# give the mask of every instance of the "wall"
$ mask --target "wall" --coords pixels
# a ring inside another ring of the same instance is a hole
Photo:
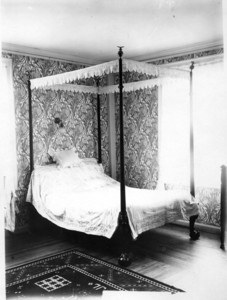
[[[32,91],[34,154],[35,164],[42,164],[48,160],[47,152],[49,148],[65,147],[74,146],[78,152],[80,157],[97,157],[97,130],[96,97],[89,95],[61,92],[36,90]],[[158,130],[157,125],[157,107],[158,101],[156,89],[124,94],[125,134],[125,176],[127,185],[142,188],[155,188],[158,176],[157,145]],[[29,214],[25,200],[29,181],[29,149],[28,96],[27,87],[28,73],[33,78],[46,76],[83,68],[84,66],[26,56],[3,53],[4,57],[12,58],[15,105],[16,109],[16,128],[18,173],[18,185],[16,207],[17,211],[16,220],[16,229],[25,227],[29,222]],[[108,115],[107,98],[102,96],[101,101],[102,150],[102,156],[105,172],[109,175],[109,154]],[[119,180],[119,102],[116,98],[116,120],[117,136],[116,140],[117,170],[117,176]],[[59,131],[53,121],[55,117],[60,117],[64,124],[63,132]],[[125,74],[124,80],[128,82],[136,79],[136,74],[131,75]],[[106,84],[106,77],[102,83]]]
[[[95,98],[88,95],[48,92],[37,91],[33,95],[35,161],[39,163],[46,159],[47,148],[53,144],[73,144],[81,157],[97,157],[97,135],[96,102]],[[155,189],[158,178],[158,88],[136,91],[136,93],[124,93],[124,108],[125,160],[125,174],[126,184],[134,187]],[[16,114],[17,151],[19,186],[17,193],[17,209],[16,228],[26,226],[29,217],[25,200],[29,178],[29,137],[28,117],[27,72],[29,71],[32,78],[40,77],[78,69],[84,66],[24,56],[3,53],[3,56],[12,58],[13,64],[14,96],[15,96]],[[200,222],[207,224],[218,225],[220,220],[220,194],[218,190],[199,189],[197,193],[201,206]],[[109,151],[108,122],[108,111],[106,98],[101,98],[102,132],[102,150],[103,162],[106,173],[109,173]],[[167,64],[172,62],[193,59],[223,53],[223,48],[159,60],[152,63],[161,64]],[[117,176],[119,180],[119,100],[117,96],[116,103],[116,146],[117,168]],[[64,123],[64,139],[56,130],[52,119],[59,115]],[[129,82],[133,80],[146,79],[136,74],[125,74],[124,82]],[[114,82],[118,83],[117,75]]]
[[[97,157],[97,126],[96,103],[96,97],[86,94],[75,94],[71,93],[36,90],[32,92],[34,151],[35,164],[41,164],[47,160],[47,152],[50,147],[65,147],[74,146],[81,157]],[[7,57],[12,59],[13,69],[13,77],[14,93],[16,112],[16,130],[17,152],[18,174],[18,185],[16,207],[17,212],[16,217],[16,230],[27,225],[29,220],[29,215],[27,206],[25,201],[29,179],[29,148],[28,95],[27,88],[28,72],[32,78],[34,78],[57,74],[82,68],[84,66],[26,56],[3,53],[3,57]],[[103,163],[107,174],[109,171],[109,154],[107,128],[108,124],[107,105],[105,100],[102,96],[101,101],[102,147]],[[60,117],[63,121],[64,125],[63,132],[59,131],[53,121],[55,117]]]
[[[155,189],[157,184],[158,176],[158,86],[152,89],[148,88],[134,92],[123,93],[124,122],[124,132],[125,142],[124,146],[125,158],[125,179],[126,185],[133,187],[149,189]],[[117,178],[120,178],[120,146],[119,139],[120,141],[119,128],[119,95],[116,100],[116,120],[117,136],[116,140],[117,168]],[[129,82],[148,79],[146,76],[140,74],[126,72],[124,75],[123,82]],[[116,83],[118,82],[118,78],[116,75]]]

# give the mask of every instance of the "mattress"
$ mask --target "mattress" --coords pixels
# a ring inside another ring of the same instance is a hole
[[[77,166],[69,168],[61,168],[55,164],[36,167],[31,176],[26,201],[31,203],[36,209],[40,215],[57,225],[66,229],[73,230],[95,235],[99,235],[111,238],[117,227],[120,208],[120,183],[105,174],[102,165],[96,163],[92,160],[82,160],[81,164]],[[136,239],[138,235],[147,230],[155,228],[182,218],[198,214],[198,204],[190,194],[179,190],[153,190],[133,188],[126,186],[126,208],[133,239]]]

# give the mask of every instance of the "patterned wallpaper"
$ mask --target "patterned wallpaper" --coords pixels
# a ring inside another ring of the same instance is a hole
[[[35,163],[41,163],[47,159],[47,149],[51,146],[74,145],[78,152],[80,157],[97,157],[97,131],[96,100],[94,96],[61,92],[50,92],[34,91],[33,97],[34,141]],[[133,187],[155,189],[158,177],[158,87],[151,89],[124,94],[124,111],[125,159],[125,174],[126,184]],[[84,66],[26,56],[3,53],[3,56],[11,58],[13,63],[13,76],[16,111],[17,152],[19,187],[17,194],[17,209],[16,228],[28,224],[28,213],[25,200],[29,178],[29,136],[28,115],[27,72],[30,72],[31,78],[35,78],[83,68]],[[197,192],[197,196],[200,202],[201,211],[199,221],[206,224],[219,225],[220,219],[220,191],[200,188]],[[108,125],[108,111],[106,98],[101,96],[102,155],[105,171],[109,174],[109,148]],[[159,60],[152,63],[159,64],[167,63],[223,53],[223,48]],[[116,95],[116,124],[117,176],[119,180],[119,99]],[[125,73],[123,83],[146,78],[141,75]],[[58,130],[52,119],[56,117],[60,117],[64,124],[63,132]],[[115,82],[118,83],[118,76],[115,76]]]
[[[32,93],[34,152],[34,160],[35,164],[41,164],[48,160],[47,153],[49,147],[58,148],[66,148],[71,146],[75,147],[80,157],[97,157],[97,130],[96,97],[86,94],[34,90]],[[25,56],[3,53],[3,56],[12,59],[14,92],[16,112],[16,134],[17,150],[18,172],[18,186],[16,208],[17,208],[16,223],[16,228],[26,226],[29,217],[25,200],[29,181],[29,171],[30,167],[29,152],[29,136],[28,93],[27,88],[28,72],[32,78],[42,77],[83,68],[83,66],[61,62]],[[105,97],[101,97],[102,150],[103,164],[107,174],[109,171],[109,151],[107,131],[108,123],[107,104]],[[54,117],[61,117],[65,128],[59,130],[54,122]]]
[[[220,213],[221,215],[220,206],[220,202],[221,192],[219,188],[213,188],[197,186],[195,185],[195,195],[196,199],[199,203],[199,214],[198,218],[196,222],[207,225],[218,226],[218,228],[221,224],[220,223]],[[184,190],[188,192],[191,188],[188,186],[177,185],[166,183],[165,185],[165,189],[169,190],[170,189],[179,189]]]
[[[158,178],[158,86],[152,89],[148,88],[140,91],[124,93],[123,96],[124,118],[124,134],[125,142],[124,146],[125,158],[125,179],[126,185],[133,187],[150,189],[154,189],[156,186]],[[116,100],[116,119],[117,137],[116,141],[117,145],[116,147],[117,151],[117,178],[120,178],[120,147],[119,142],[120,138],[119,131],[119,94]],[[123,83],[148,79],[146,76],[136,73],[132,73],[126,72],[123,79]],[[118,75],[115,80],[118,84]]]
[[[79,93],[65,92],[61,91],[57,92],[47,92],[34,91],[33,96],[34,101],[33,106],[34,129],[33,133],[34,139],[34,159],[37,164],[41,164],[48,161],[48,157],[47,152],[49,148],[60,149],[75,147],[78,153],[80,158],[89,157],[97,157],[97,130],[96,97]],[[105,99],[101,99],[101,115],[106,117],[102,117],[102,132],[105,133],[108,122],[106,116],[106,103]],[[106,152],[105,146],[107,142],[105,138],[109,138],[103,135],[102,146],[104,151],[103,156],[103,160],[107,173],[108,171],[108,156]],[[64,127],[59,129],[57,125],[53,121],[55,117],[59,117],[63,122]]]
[[[186,54],[182,55],[179,55],[172,57],[165,58],[157,60],[151,61],[153,65],[154,64],[158,65],[165,64],[179,62],[191,60],[197,59],[202,57],[206,57],[208,56],[210,57],[214,55],[222,54],[224,53],[224,49],[221,47],[219,48],[207,50],[204,50],[196,52]]]

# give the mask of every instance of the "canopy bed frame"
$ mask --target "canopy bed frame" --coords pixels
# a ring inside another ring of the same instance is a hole
[[[221,243],[220,248],[224,250],[226,250],[225,243],[226,243],[227,229],[227,206],[227,166],[223,165],[221,167],[221,200],[221,217],[220,215],[221,226],[220,239]]]
[[[119,92],[119,110],[120,132],[120,210],[118,220],[118,226],[117,231],[118,235],[121,239],[122,247],[122,252],[119,258],[119,264],[126,266],[130,264],[131,260],[129,254],[129,244],[131,240],[131,232],[126,207],[125,181],[124,160],[124,136],[123,103],[123,91],[133,91],[149,87],[153,87],[158,84],[160,84],[168,78],[176,79],[178,77],[188,78],[188,71],[172,70],[145,63],[134,62],[126,59],[122,60],[123,53],[122,48],[124,47],[119,47],[118,55],[119,59],[111,62],[57,75],[28,80],[29,112],[29,122],[30,130],[29,134],[30,142],[30,173],[32,173],[34,166],[33,141],[32,101],[32,89],[37,89],[41,88],[45,90],[51,89],[54,90],[62,90],[97,94],[97,103],[98,147],[98,163],[102,164],[101,145],[101,133],[100,110],[100,94],[106,94]],[[129,83],[123,83],[123,71],[134,71],[140,73],[144,73],[148,75],[152,75],[153,79]],[[99,78],[102,76],[118,72],[119,78],[119,85],[105,86],[101,88]],[[193,139],[192,116],[191,117],[190,147],[191,167],[191,174],[190,187],[191,195],[195,197],[193,158]],[[189,227],[191,240],[195,240],[199,238],[199,232],[195,230],[195,222],[198,216],[198,214],[190,217]],[[94,77],[96,80],[96,87],[92,86],[76,85],[75,80]],[[192,106],[192,72],[194,67],[193,62],[190,68],[190,97]],[[75,84],[70,84],[71,81]]]

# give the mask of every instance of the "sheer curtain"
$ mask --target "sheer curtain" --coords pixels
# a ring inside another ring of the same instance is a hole
[[[196,62],[193,72],[193,120],[194,142],[194,167],[195,189],[195,195],[200,204],[200,209],[199,222],[206,224],[220,226],[220,198],[221,176],[221,165],[227,165],[227,109],[226,86],[223,68],[223,64],[219,58],[205,63],[204,62]],[[160,186],[164,186],[169,189],[174,188],[179,188],[190,189],[190,111],[189,82],[180,84],[176,83],[162,88],[162,96],[160,100],[159,117],[159,142]]]
[[[227,162],[227,102],[225,90],[223,63],[221,62],[214,62],[212,63],[195,67],[194,74],[194,129],[195,151],[195,182],[197,186],[213,188],[220,188],[220,183],[221,165],[226,164]]]
[[[0,197],[4,207],[5,228],[8,230],[13,231],[15,230],[15,193],[17,186],[17,171],[16,148],[15,116],[15,110],[13,93],[12,70],[12,63],[10,59],[2,59],[1,66],[1,91],[0,114],[0,138],[1,142],[0,153],[1,160],[0,161]]]
[[[159,182],[159,188],[168,185],[173,185],[178,187],[187,186],[189,189],[190,175],[189,129],[190,124],[189,105],[190,105],[189,90],[190,85],[189,81],[184,80],[180,81],[174,82],[170,84],[165,84],[162,88],[159,104],[159,167],[160,171]]]
[[[220,188],[220,166],[227,163],[227,140],[226,136],[227,128],[227,105],[222,62],[214,62],[204,65],[195,64],[195,68],[193,72],[193,107],[194,149],[195,181],[196,186],[200,187]],[[189,139],[189,121],[190,115],[189,100],[189,82],[181,82],[162,87],[162,94],[160,106],[160,148],[161,152],[160,157],[160,169],[163,182],[177,185],[181,184],[189,186],[189,175],[190,169],[189,156],[190,152]]]

